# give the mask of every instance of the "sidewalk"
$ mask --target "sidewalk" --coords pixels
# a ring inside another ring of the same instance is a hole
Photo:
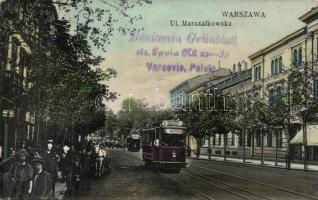
[[[286,163],[284,162],[278,161],[277,165],[275,165],[275,161],[266,161],[265,159],[263,166],[268,167],[282,168],[286,168]],[[247,165],[251,165],[262,166],[261,164],[261,160],[251,159],[246,159],[245,164]],[[226,160],[226,162],[228,162],[244,164],[242,158],[235,158],[227,157]],[[291,163],[291,169],[300,170],[304,170],[304,165],[300,163]],[[313,171],[318,172],[318,165],[309,164],[308,167],[309,171]],[[198,158],[194,155],[191,155],[191,159],[197,159],[207,160],[209,159],[207,155],[200,155],[199,158]],[[224,161],[224,157],[215,156],[211,156],[211,160],[216,161]]]
[[[56,181],[55,188],[55,199],[59,199],[59,200],[63,199],[66,189],[66,185],[65,183],[61,183],[59,180],[57,183]],[[0,196],[0,200],[5,200],[9,198],[2,196],[3,194],[0,193],[1,194]]]

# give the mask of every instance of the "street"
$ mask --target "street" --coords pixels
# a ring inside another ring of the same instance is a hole
[[[297,200],[304,199],[318,199],[318,174],[299,171],[295,170],[276,169],[272,168],[255,166],[248,166],[239,164],[201,160],[188,160],[188,166],[178,174],[167,172],[159,172],[145,168],[139,152],[135,153],[119,150],[111,150],[112,158],[112,169],[110,173],[104,177],[100,178],[92,177],[85,181],[81,189],[81,192],[74,197],[65,197],[65,199],[70,199],[74,198],[79,199],[135,199],[139,200],[146,199],[158,199],[162,200],[169,199],[189,199],[193,200],[202,199],[277,199],[293,199]]]

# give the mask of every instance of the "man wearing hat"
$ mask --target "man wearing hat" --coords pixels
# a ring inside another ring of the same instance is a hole
[[[46,154],[46,164],[45,169],[51,174],[53,183],[52,184],[53,196],[54,198],[55,188],[55,184],[58,178],[58,156],[54,150],[53,149],[53,140],[48,140],[48,142]]]
[[[9,195],[11,198],[18,199],[26,199],[29,195],[31,193],[32,187],[32,181],[31,181],[33,174],[33,169],[32,165],[28,162],[27,163],[26,159],[28,156],[28,154],[26,150],[20,150],[16,155],[17,161],[12,164],[9,171]]]
[[[43,166],[44,168],[45,163],[44,159],[39,157],[32,160],[32,162],[34,165],[35,170],[35,174],[32,179],[32,183],[33,187],[32,192],[32,199],[36,200],[41,199],[52,199],[53,195],[52,184],[52,178],[50,174],[48,172],[44,171]]]

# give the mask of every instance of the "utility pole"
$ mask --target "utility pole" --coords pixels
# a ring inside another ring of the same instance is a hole
[[[246,136],[245,132],[246,134],[246,130],[244,127],[243,132],[243,163],[247,162],[246,161],[246,155],[245,150],[246,152],[245,148],[246,150],[246,141],[245,140]]]
[[[305,39],[305,60],[304,71],[304,75],[303,92],[304,90],[306,97],[305,95],[304,109],[303,113],[300,115],[302,115],[303,125],[303,137],[304,155],[304,171],[308,171],[308,163],[307,158],[308,160],[307,140],[307,103],[307,90],[308,92],[307,85],[307,40],[310,35],[307,35]],[[300,65],[302,64],[301,62]]]
[[[263,127],[260,128],[261,134],[261,165],[264,165],[264,132]]]

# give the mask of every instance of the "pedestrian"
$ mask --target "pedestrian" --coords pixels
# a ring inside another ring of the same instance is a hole
[[[79,195],[79,191],[83,176],[83,172],[82,167],[80,163],[80,159],[79,155],[77,155],[73,157],[72,174],[72,187],[73,185],[72,191],[76,192],[75,193],[75,195]]]
[[[52,185],[53,184],[52,177],[47,171],[45,171],[43,167],[45,166],[45,161],[43,158],[39,157],[32,160],[32,164],[34,164],[35,172],[35,174],[32,179],[32,184],[33,186],[32,191],[32,195],[31,195],[33,200],[46,199],[51,199],[53,198],[53,194]]]
[[[46,156],[46,164],[45,169],[51,174],[52,178],[52,182],[53,198],[55,194],[55,185],[58,179],[58,154],[54,151],[53,146],[53,141],[51,141],[49,140],[47,145]]]
[[[62,174],[62,181],[65,182],[66,182],[67,190],[67,192],[71,192],[72,190],[72,161],[71,156],[69,152],[70,148],[66,145],[63,147],[63,151],[60,157],[59,164]]]
[[[9,155],[13,157],[14,155],[15,157],[16,153],[13,147],[10,147],[9,151]]]
[[[17,153],[16,160],[17,158],[16,162],[12,163],[12,164],[9,171],[9,181],[8,185],[9,189],[9,197],[15,199],[28,199],[30,196],[32,188],[33,167],[32,166],[27,160],[28,154],[25,150],[22,150]]]
[[[62,181],[65,182],[66,180],[67,173],[68,169],[71,165],[71,157],[68,151],[69,151],[69,148],[66,144],[63,148],[63,150],[59,158],[59,166],[61,170],[62,176]]]
[[[27,149],[26,142],[24,139],[21,143],[21,148],[20,149],[26,150]]]

